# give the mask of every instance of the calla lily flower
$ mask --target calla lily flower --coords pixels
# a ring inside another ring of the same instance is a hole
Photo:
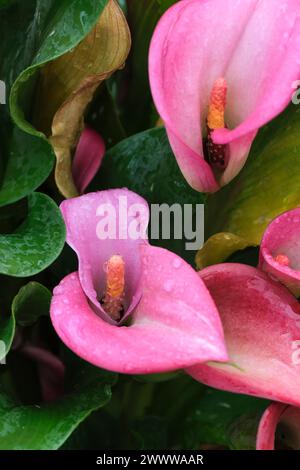
[[[103,139],[97,132],[90,128],[86,127],[82,132],[78,143],[76,149],[72,165],[72,173],[74,181],[79,193],[82,194],[85,190],[96,174],[102,162],[105,152],[105,144]]]
[[[150,82],[155,105],[165,125],[169,140],[183,175],[194,189],[205,192],[214,192],[234,178],[245,164],[251,145],[259,128],[283,111],[291,100],[293,83],[300,76],[300,39],[299,0],[288,0],[284,2],[257,0],[182,0],[170,8],[161,19],[154,33],[150,47],[149,64]]]
[[[164,249],[151,246],[144,237],[149,215],[147,203],[133,192],[123,189],[98,192],[65,201],[60,205],[67,229],[67,242],[76,252],[79,263],[78,272],[67,275],[55,289],[50,311],[54,328],[62,340],[73,352],[96,366],[118,372],[138,374],[165,372],[212,360],[224,362],[228,359],[224,342],[223,331],[216,307],[203,282],[192,268],[178,256]],[[109,237],[103,236],[108,231]]]
[[[260,248],[260,256],[259,267],[288,287],[294,295],[300,296],[300,208],[298,208],[287,212],[279,216],[269,225],[264,234]]]
[[[277,440],[278,442],[278,447],[283,450],[300,450],[300,409],[295,407],[286,405],[281,403],[273,403],[267,408],[262,417],[259,426],[257,437],[256,446],[257,450],[272,450],[277,449]]]
[[[300,405],[300,365],[298,348],[300,336],[300,306],[295,297],[281,284],[269,278],[266,274],[255,268],[245,265],[228,263],[208,267],[199,273],[216,303],[222,321],[229,358],[229,363],[225,364],[212,363],[194,366],[186,371],[196,379],[212,387],[233,392],[257,396],[298,406]]]

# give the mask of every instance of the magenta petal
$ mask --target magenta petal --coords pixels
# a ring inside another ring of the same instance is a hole
[[[97,366],[122,373],[140,374],[165,372],[179,369],[208,360],[227,360],[221,325],[216,308],[206,288],[196,272],[188,264],[172,253],[162,249],[145,245],[140,247],[142,264],[141,286],[142,292],[141,301],[133,314],[131,326],[115,326],[108,323],[94,313],[90,306],[82,289],[77,274],[72,274],[66,277],[55,290],[51,308],[51,317],[54,327],[64,343],[79,356]]]
[[[85,128],[80,137],[73,160],[72,170],[74,181],[79,193],[83,193],[97,172],[102,162],[103,157],[105,153],[105,143],[101,136],[93,130],[89,128]]]
[[[227,166],[220,178],[220,185],[223,186],[229,183],[241,170],[245,164],[247,160],[250,150],[253,141],[256,135],[256,131],[255,131],[244,136],[236,139],[229,143],[229,153],[234,156],[234,158],[230,158]]]
[[[64,218],[67,230],[67,241],[77,254],[79,263],[79,277],[82,288],[94,309],[102,318],[114,324],[116,324],[103,310],[98,300],[102,295],[105,289],[105,264],[112,255],[121,254],[126,264],[126,290],[125,294],[127,301],[126,308],[128,316],[135,307],[140,297],[139,282],[141,271],[140,257],[138,248],[139,244],[148,242],[142,238],[133,239],[127,231],[132,225],[147,228],[149,216],[148,206],[145,200],[134,193],[125,189],[116,189],[87,194],[80,197],[63,201],[60,207]],[[105,220],[108,213],[112,222],[110,238],[100,239],[97,234],[98,224]],[[125,232],[120,224],[125,223],[126,215],[128,220]]]
[[[286,437],[287,444],[296,450],[300,450],[300,409],[295,407],[279,403],[273,403],[267,408],[262,417],[259,426],[257,437],[256,446],[257,450],[274,450],[275,446],[275,436],[278,425],[280,424]]]
[[[261,243],[260,252],[260,258],[259,267],[277,279],[289,288],[294,295],[300,296],[300,208],[297,209],[286,212],[275,219],[268,227],[265,232]],[[289,265],[285,265],[278,263],[275,258],[279,255],[284,255],[288,257]]]
[[[226,122],[228,130],[216,130],[213,134],[213,138],[216,143],[230,144],[230,162],[220,182],[223,186],[235,176],[244,164],[257,131],[263,125],[282,111],[290,101],[293,90],[292,83],[299,78],[300,68],[300,41],[299,0],[288,0],[279,4],[277,0],[260,1],[256,0],[244,0],[237,4],[236,0],[182,0],[169,9],[162,17],[154,33],[151,44],[149,58],[149,71],[151,88],[155,104],[160,115],[165,123],[173,150],[184,175],[194,188],[212,191],[218,189],[215,184],[205,182],[214,179],[211,170],[199,162],[199,170],[195,174],[193,166],[203,158],[202,137],[206,131],[206,120],[210,94],[215,80],[224,76],[228,86],[228,96],[226,110]]]
[[[275,446],[275,435],[277,426],[280,419],[285,410],[289,407],[287,405],[280,403],[272,403],[266,410],[263,415],[260,421],[258,431],[256,443],[256,450],[274,450]]]
[[[210,386],[225,390],[268,398],[300,406],[300,369],[298,349],[300,334],[300,305],[285,287],[273,281],[266,275],[255,268],[249,266],[229,263],[210,267],[203,270],[200,274],[210,293],[215,301],[220,314],[225,334],[225,339],[228,349],[230,364],[219,364],[201,365],[190,368],[188,372],[196,379]]]
[[[142,292],[141,300],[133,315],[134,325],[145,325],[150,322],[157,325],[158,330],[163,325],[176,329],[180,332],[191,336],[191,345],[185,343],[185,349],[187,353],[196,346],[200,362],[203,362],[214,356],[216,361],[224,361],[228,358],[225,347],[223,329],[216,307],[207,289],[202,281],[199,284],[199,277],[195,270],[177,255],[165,249],[145,245],[140,247],[143,267]],[[194,338],[196,343],[192,344]]]
[[[201,192],[206,192],[213,193],[219,189],[219,185],[209,165],[204,159],[199,157],[199,155],[181,140],[180,140],[176,134],[171,131],[167,126],[166,129],[170,144],[177,159],[180,170],[192,188]]]
[[[273,44],[264,44],[264,48],[261,67],[262,76],[260,78],[260,82],[257,88],[255,97],[248,95],[249,107],[247,114],[242,112],[244,119],[234,130],[216,130],[214,133],[214,141],[221,144],[229,143],[254,131],[268,122],[285,109],[291,101],[294,90],[292,86],[294,81],[299,78],[300,68],[299,54],[300,46],[300,18],[297,9],[299,9],[299,0],[287,2],[285,11],[279,8],[277,13],[273,19],[272,14],[276,5],[273,0],[267,2],[260,2],[263,8],[262,12],[268,20],[271,29],[268,33],[273,35]],[[237,72],[245,58],[240,57],[234,59],[237,63],[234,68],[232,63],[231,66]],[[257,70],[252,70],[252,77],[248,77],[248,82],[257,78]],[[244,88],[244,97],[246,97],[247,89],[247,85]],[[244,51],[249,49],[245,43]],[[283,18],[279,18],[281,13],[283,13]],[[245,36],[244,41],[248,40]],[[240,54],[243,52],[241,47]],[[255,98],[256,102],[252,103]]]

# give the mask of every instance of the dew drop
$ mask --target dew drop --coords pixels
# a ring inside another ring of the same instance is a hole
[[[181,266],[182,263],[180,259],[179,258],[175,258],[173,262],[173,266],[176,270],[177,269]]]
[[[106,274],[107,272],[108,262],[107,261],[103,263],[103,270]]]
[[[166,292],[171,292],[173,288],[174,282],[173,280],[168,280],[170,281],[166,281],[164,284],[164,288]]]
[[[55,287],[53,291],[54,296],[55,295],[58,295],[62,293],[63,293],[64,290],[62,289],[61,285],[59,285]]]

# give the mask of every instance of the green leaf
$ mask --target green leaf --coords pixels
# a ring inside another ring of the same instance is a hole
[[[23,29],[25,44],[21,47],[25,48],[29,46],[26,37],[26,28],[30,27],[35,38],[35,42],[29,37],[31,51],[30,59],[14,83],[11,90],[10,101],[11,115],[21,129],[33,134],[40,135],[24,118],[24,110],[22,105],[28,98],[28,79],[34,75],[38,68],[71,50],[86,36],[95,24],[107,3],[107,0],[37,0],[35,1],[31,0],[31,14],[29,24],[23,25]],[[17,5],[20,9],[16,14],[21,14],[25,2],[21,2]],[[36,20],[35,15],[38,15],[38,23]],[[29,7],[25,7],[27,11]]]
[[[43,134],[39,132],[29,123],[33,107],[34,94],[38,69],[46,63],[74,48],[89,32],[93,27],[106,4],[108,0],[28,0],[24,2],[20,0],[15,0],[11,2],[2,2],[7,8],[1,11],[0,26],[4,39],[0,45],[0,54],[2,58],[0,66],[0,77],[5,83],[8,95],[10,91],[10,108],[11,116],[19,128],[14,127],[10,121],[8,105],[1,105],[0,109],[1,119],[1,158],[5,163],[2,171],[2,185],[0,189],[0,206],[12,203],[28,195],[45,181],[53,168],[54,160],[54,154],[51,146]]]
[[[35,322],[42,316],[48,316],[50,307],[51,297],[51,292],[41,284],[37,282],[30,282],[19,290],[18,294],[14,297],[12,305],[12,312],[18,324],[22,326],[28,326]]]
[[[12,203],[21,199],[37,188],[47,178],[53,167],[54,163],[54,155],[50,145],[44,138],[38,139],[22,132],[18,128],[14,127],[9,138],[3,137],[7,142],[6,150],[8,159],[4,172],[3,182],[0,191],[0,207]]]
[[[93,181],[92,189],[96,190],[103,189],[126,187],[144,197],[149,204],[160,204],[165,203],[169,205],[176,204],[193,204],[193,215],[195,215],[195,205],[205,203],[205,196],[195,191],[187,184],[180,171],[169,144],[164,128],[155,128],[138,134],[124,140],[109,150],[106,155],[97,178]],[[167,240],[152,240],[153,244],[166,247],[193,262],[196,251],[185,251],[186,240],[179,240],[175,239]]]
[[[153,385],[151,403],[147,403],[146,410],[149,416],[159,416],[167,425],[167,448],[190,449],[199,449],[203,446],[210,445],[221,447],[239,448],[244,445],[251,446],[257,430],[258,421],[269,402],[261,399],[211,389],[197,382],[185,373],[172,381]],[[248,425],[254,422],[254,427]],[[238,437],[238,430],[241,432]]]
[[[0,450],[54,450],[60,447],[83,420],[93,411],[103,406],[111,399],[111,387],[115,382],[116,376],[112,374],[91,366],[84,366],[77,375],[77,386],[70,391],[61,399],[51,403],[27,406],[21,405],[9,399],[4,392],[0,390]]]
[[[251,244],[259,244],[263,233],[270,221],[283,212],[287,211],[300,205],[300,110],[295,105],[291,105],[284,113],[261,130],[253,146],[245,168],[229,185],[210,198],[208,202],[209,224],[209,233],[224,232],[230,232],[243,238]]]
[[[45,287],[37,282],[31,282],[21,288],[18,293],[14,298],[11,307],[11,316],[0,318],[0,361],[2,361],[8,353],[11,347],[15,333],[16,323],[22,326],[27,326],[37,321],[40,316],[49,314],[51,295],[50,291]]]
[[[200,397],[198,401],[193,403],[186,415],[184,426],[185,444],[188,448],[199,448],[199,444],[212,444],[230,447],[239,447],[242,443],[250,445],[250,441],[248,433],[250,428],[245,423],[255,423],[256,431],[258,423],[257,421],[267,407],[269,403],[268,401],[248,396],[235,394],[206,388],[205,393]],[[239,426],[239,431],[240,435],[238,440],[236,434],[236,425],[237,419],[246,426]],[[251,429],[253,432],[253,425]]]
[[[54,201],[44,194],[38,193],[34,193],[28,197],[28,214],[26,219],[13,234],[0,235],[0,273],[20,277],[30,276],[43,270],[53,262],[59,255],[64,245],[65,237],[65,226],[60,212]]]
[[[15,331],[15,321],[14,316],[8,316],[10,317],[5,317],[0,319],[0,362],[5,361],[5,358],[9,351],[14,337]]]
[[[200,270],[208,266],[224,262],[232,255],[236,252],[241,251],[249,247],[249,242],[233,234],[224,232],[220,232],[208,238],[208,239],[203,246],[198,252],[195,260],[197,269]]]

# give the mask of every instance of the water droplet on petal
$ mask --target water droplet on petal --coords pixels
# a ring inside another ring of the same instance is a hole
[[[63,293],[63,289],[62,289],[61,285],[59,285],[55,287],[53,291],[54,296],[55,295],[58,295],[62,293]]]
[[[164,283],[164,288],[166,292],[171,292],[173,288],[174,282],[173,280],[169,280]]]
[[[173,266],[176,270],[177,269],[181,266],[182,263],[180,259],[179,258],[175,258],[173,262]]]
[[[103,270],[106,274],[107,272],[108,262],[107,261],[103,263]]]

